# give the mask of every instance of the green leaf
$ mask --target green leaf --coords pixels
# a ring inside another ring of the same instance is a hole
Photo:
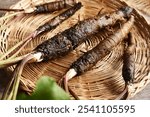
[[[51,78],[48,76],[42,76],[37,82],[36,88],[34,92],[30,95],[28,95],[24,93],[19,93],[17,97],[17,100],[69,100],[70,98],[70,97],[62,88],[58,86],[56,82]]]

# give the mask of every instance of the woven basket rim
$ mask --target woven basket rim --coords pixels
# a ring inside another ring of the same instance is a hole
[[[121,72],[122,62],[121,56],[123,53],[123,46],[121,45],[115,48],[110,55],[109,55],[102,60],[98,62],[99,63],[88,72],[78,77],[73,78],[69,83],[69,85],[78,95],[82,99],[113,99],[123,90],[124,86],[124,82],[121,76]],[[135,84],[130,86],[130,96],[132,97],[138,92],[144,88],[150,81],[150,68],[148,64],[150,60],[148,58],[150,50],[150,33],[145,31],[150,30],[150,28],[142,16],[141,16],[136,12],[134,12],[134,16],[139,20],[136,20],[135,25],[131,32],[134,36],[136,43],[136,75]],[[38,79],[34,77],[51,74],[57,80],[65,73],[71,63],[72,60],[74,60],[81,55],[80,49],[87,51],[87,43],[84,43],[75,50],[63,58],[49,62],[44,63],[32,64],[26,66],[23,73],[21,86],[23,90],[29,91],[35,87],[35,81]],[[51,37],[56,34],[56,32],[62,31],[62,27],[67,27],[74,24],[78,21],[76,16],[80,15],[80,20],[86,19],[87,17],[91,17],[98,13],[98,12],[102,7],[106,7],[103,12],[113,11],[119,7],[126,4],[118,0],[113,1],[109,0],[104,1],[98,0],[89,1],[85,0],[79,0],[86,6],[74,16],[70,19],[64,23],[57,29],[52,32],[47,33],[41,36],[36,39],[26,47],[26,50],[22,51],[21,54],[27,53],[32,50],[34,45],[37,45],[37,43],[41,43],[45,38],[46,40],[49,36]],[[49,17],[54,17],[56,14],[48,15],[40,15],[35,15],[37,16],[31,15],[24,16],[15,24],[13,19],[11,22],[15,25],[11,27],[7,21],[3,24],[11,28],[1,33],[1,38],[4,33],[8,34],[8,39],[7,37],[3,38],[3,44],[5,40],[5,43],[7,48],[1,47],[5,50],[3,52],[8,51],[6,50],[14,45],[17,41],[16,39],[22,40],[40,25],[47,21]],[[19,7],[26,8],[31,4],[31,0],[22,0],[15,4],[12,8],[21,8]],[[42,0],[32,0],[32,5],[38,4],[42,3]],[[95,13],[91,10],[88,8],[95,10]],[[101,2],[100,8],[97,7]],[[108,69],[108,72],[102,70]],[[20,33],[16,34],[20,29]],[[49,67],[51,65],[53,69]],[[108,93],[104,95],[104,92]]]

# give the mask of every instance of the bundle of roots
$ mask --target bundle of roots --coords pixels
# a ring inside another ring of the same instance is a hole
[[[43,75],[47,75],[53,77],[64,89],[72,94],[75,98],[82,99],[121,99],[126,93],[128,98],[132,97],[144,88],[150,82],[150,31],[150,27],[148,24],[147,19],[141,15],[145,10],[142,5],[137,8],[136,1],[120,0],[77,0],[79,1],[71,0],[62,0],[58,1],[50,0],[45,3],[41,0],[22,0],[14,5],[5,16],[0,19],[0,39],[1,43],[0,50],[0,68],[6,68],[12,71],[13,73],[12,79],[7,89],[11,89],[12,88],[15,93],[10,99],[15,99],[17,94],[16,93],[17,88],[13,88],[13,83],[16,83],[20,89],[30,94],[34,90],[37,80]],[[0,9],[6,11],[8,9]],[[144,2],[146,1],[142,0],[140,1]],[[3,96],[6,97],[7,94]]]

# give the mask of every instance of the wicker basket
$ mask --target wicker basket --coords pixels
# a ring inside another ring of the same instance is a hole
[[[89,71],[80,76],[76,77],[69,81],[69,85],[74,92],[78,95],[80,99],[114,99],[121,93],[124,88],[124,81],[122,77],[122,57],[124,49],[124,45],[120,44],[114,48],[111,53],[101,60]],[[65,73],[68,69],[72,62],[74,61],[84,53],[81,51],[86,51],[90,50],[94,46],[95,46],[98,41],[104,39],[109,35],[108,32],[103,31],[98,34],[92,37],[92,41],[88,41],[84,43],[67,55],[52,61],[38,63],[34,63],[26,65],[23,71],[20,87],[24,90],[28,92],[32,92],[35,87],[35,83],[40,76],[45,75],[51,76],[57,80],[61,78]],[[136,43],[136,52],[135,50],[136,55],[135,62],[136,60],[135,67],[136,65],[135,73],[135,77],[134,84],[129,88],[130,97],[133,97],[136,93],[140,91],[149,83],[150,79],[150,58],[149,60],[150,54],[150,28],[147,23],[146,20],[135,11],[134,12],[135,20],[135,24],[131,31],[131,33]],[[15,44],[24,39],[29,35],[39,26],[43,24],[50,19],[59,14],[59,12],[56,12],[52,14],[42,14],[38,15],[28,14],[27,15],[23,14],[18,16],[18,18],[13,17],[6,20],[2,23],[3,28],[1,28],[0,37],[1,45],[0,49],[1,49],[0,53],[5,53],[8,49],[14,46]],[[61,24],[54,30],[37,37],[31,42],[20,52],[18,56],[31,52],[37,45],[47,39],[77,23],[80,20],[95,16],[102,9],[101,13],[111,12],[121,7],[126,5],[125,3],[118,0],[78,0],[83,3],[84,7],[73,16]],[[22,0],[12,7],[14,8],[22,8],[27,9],[36,5],[46,2],[53,1],[51,0]]]

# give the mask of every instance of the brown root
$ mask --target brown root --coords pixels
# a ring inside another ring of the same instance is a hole
[[[128,84],[126,82],[125,87],[121,94],[119,94],[119,96],[114,100],[127,100],[128,98]]]

